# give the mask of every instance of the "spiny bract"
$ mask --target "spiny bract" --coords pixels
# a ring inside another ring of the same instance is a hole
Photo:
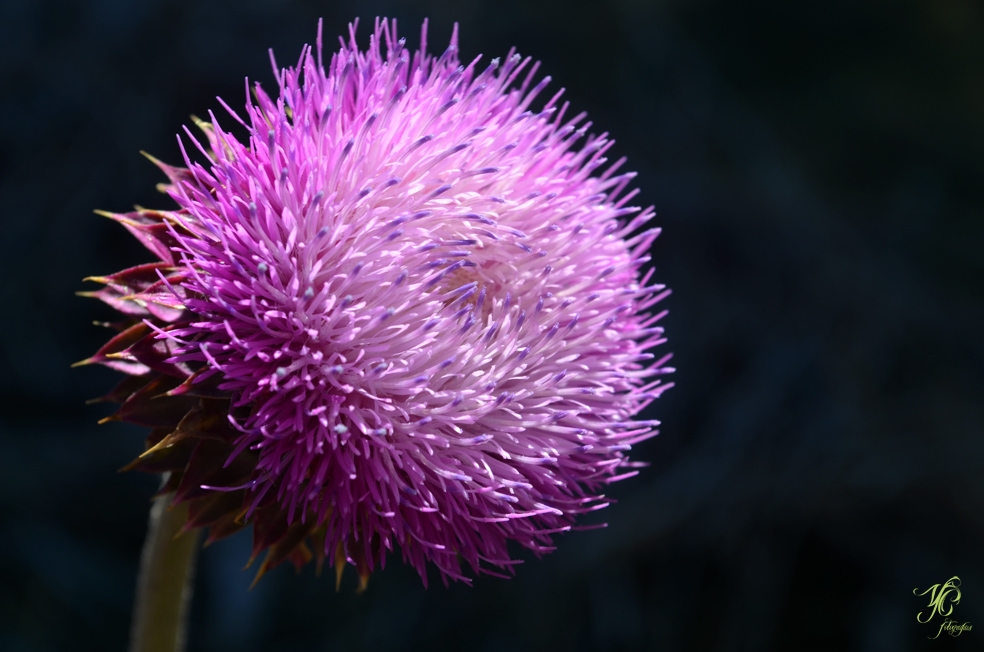
[[[551,550],[551,535],[572,528],[576,515],[605,506],[603,486],[634,473],[625,451],[654,433],[654,423],[631,418],[669,386],[658,379],[671,369],[647,351],[664,340],[648,309],[668,292],[640,274],[658,230],[638,231],[654,212],[627,205],[636,192],[624,192],[634,173],[617,173],[622,161],[606,166],[607,135],[588,136],[583,114],[568,119],[558,91],[537,112],[529,108],[551,79],[547,76],[531,87],[538,66],[512,52],[503,61],[458,63],[457,28],[441,57],[427,55],[425,22],[419,51],[409,53],[392,22],[377,20],[367,52],[356,45],[355,26],[325,69],[319,32],[317,49],[305,48],[296,67],[278,71],[279,96],[274,100],[257,85],[243,119],[226,107],[249,132],[245,143],[221,127],[215,116],[201,123],[207,143],[190,138],[207,160],[203,166],[185,153],[185,168],[159,164],[171,182],[164,187],[179,209],[112,214],[160,259],[107,277],[97,296],[128,316],[119,333],[91,359],[131,375],[106,398],[123,402],[115,417],[152,427],[148,450],[132,467],[172,473],[165,489],[189,505],[188,528],[208,526],[213,540],[252,522],[255,553],[269,551],[261,571],[287,560],[355,564],[364,578],[396,547],[425,580],[428,560],[447,578],[464,579],[462,560],[476,573],[511,569],[510,539],[539,554]]]

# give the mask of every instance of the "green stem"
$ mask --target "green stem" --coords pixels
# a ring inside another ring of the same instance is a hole
[[[182,652],[185,648],[187,615],[192,591],[196,554],[199,547],[200,529],[180,534],[187,517],[187,505],[181,504],[171,507],[172,494],[156,497],[151,508],[148,533],[142,554],[131,631],[130,652]]]

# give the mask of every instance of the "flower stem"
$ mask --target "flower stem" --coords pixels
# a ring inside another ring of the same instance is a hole
[[[187,517],[187,504],[171,506],[172,494],[155,497],[150,513],[148,533],[142,553],[130,641],[130,652],[182,652],[185,647],[187,614],[192,592],[196,553],[199,547],[200,531],[196,530],[180,534]]]

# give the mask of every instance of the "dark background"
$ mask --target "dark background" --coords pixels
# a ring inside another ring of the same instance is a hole
[[[504,55],[511,44],[539,60],[572,102],[618,140],[612,154],[628,156],[645,203],[655,203],[664,232],[654,249],[658,279],[674,288],[666,322],[678,385],[656,403],[664,432],[635,450],[652,467],[610,491],[619,502],[603,513],[608,529],[562,535],[556,554],[521,565],[515,579],[478,578],[474,586],[423,587],[397,557],[357,596],[352,574],[336,594],[333,579],[278,568],[249,593],[248,540],[240,535],[203,551],[192,611],[190,650],[886,650],[980,649],[984,641],[984,255],[984,6],[971,0],[687,2],[522,0],[319,2],[260,0],[0,1],[0,401],[0,650],[120,650],[126,646],[133,588],[154,477],[115,473],[143,447],[139,428],[94,424],[108,409],[82,403],[112,386],[113,372],[68,365],[93,353],[106,333],[89,323],[113,316],[101,303],[72,296],[85,278],[149,259],[124,230],[91,210],[170,205],[153,187],[164,178],[137,151],[179,162],[174,135],[190,116],[218,108],[216,94],[241,107],[244,75],[273,86],[266,48],[274,47],[281,65],[292,64],[324,15],[326,44],[361,15],[363,45],[375,15],[396,16],[413,46],[423,17],[431,16],[431,50],[443,51],[454,19],[461,23],[461,57]],[[958,639],[927,641],[936,628],[914,621],[925,603],[911,591],[960,576],[964,597],[953,615],[975,628]]]

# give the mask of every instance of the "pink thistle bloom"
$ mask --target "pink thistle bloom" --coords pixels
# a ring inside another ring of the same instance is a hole
[[[458,63],[457,28],[441,57],[427,55],[425,22],[419,51],[409,52],[391,22],[378,20],[367,52],[356,45],[355,27],[325,67],[320,36],[315,49],[305,48],[296,67],[278,71],[279,95],[273,99],[257,85],[242,117],[228,111],[249,132],[246,141],[223,129],[214,115],[202,126],[208,143],[191,140],[208,160],[204,166],[186,154],[184,169],[158,163],[171,180],[166,189],[180,209],[115,215],[161,260],[108,277],[98,296],[136,320],[90,361],[107,363],[139,379],[111,395],[124,402],[118,417],[157,428],[138,467],[175,472],[176,501],[193,501],[188,527],[211,526],[214,539],[253,521],[255,552],[270,549],[267,567],[289,559],[300,565],[312,557],[356,564],[364,577],[397,548],[425,580],[428,561],[447,579],[467,580],[461,560],[475,573],[512,569],[509,540],[539,554],[552,550],[552,535],[570,529],[579,515],[605,506],[604,485],[637,473],[626,455],[632,445],[653,435],[656,423],[631,419],[671,384],[661,382],[669,355],[653,363],[649,349],[665,341],[650,308],[669,292],[641,272],[658,229],[639,230],[655,213],[627,205],[637,191],[625,192],[635,173],[619,173],[623,160],[607,165],[608,135],[588,135],[583,113],[570,119],[557,91],[539,111],[529,109],[551,78],[535,79],[538,66],[512,52],[502,61]],[[147,397],[166,391],[177,402],[167,417],[149,413]],[[145,463],[190,439],[186,452],[164,464]]]

